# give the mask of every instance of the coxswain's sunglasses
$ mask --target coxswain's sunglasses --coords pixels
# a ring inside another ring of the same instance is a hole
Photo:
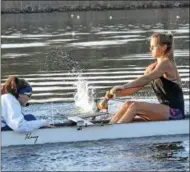
[[[29,93],[25,92],[24,95],[27,95],[30,99],[32,95],[32,93]]]

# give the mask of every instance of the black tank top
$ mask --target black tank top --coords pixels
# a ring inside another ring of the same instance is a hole
[[[180,109],[184,115],[184,101],[183,94],[182,90],[178,84],[172,81],[168,80],[163,77],[159,77],[161,78],[156,79],[151,82],[152,87],[157,97],[159,102],[162,104],[168,105],[171,109],[172,108]]]

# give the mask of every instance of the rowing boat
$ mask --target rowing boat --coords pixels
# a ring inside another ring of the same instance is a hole
[[[92,121],[88,121],[80,117],[71,117],[68,122],[64,123],[58,123],[52,128],[41,128],[31,133],[19,133],[12,131],[2,131],[2,146],[25,145],[29,145],[50,143],[69,142],[88,141],[92,141],[106,139],[132,138],[142,137],[157,136],[170,135],[174,135],[189,134],[189,119],[187,118],[180,120],[161,121],[153,122],[138,122],[123,124],[108,124],[106,120]]]

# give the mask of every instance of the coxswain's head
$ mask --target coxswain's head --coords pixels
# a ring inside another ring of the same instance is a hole
[[[28,106],[28,102],[32,95],[32,88],[28,82],[26,80],[18,78],[19,77],[14,76],[10,76],[6,81],[1,90],[1,94],[9,93],[16,97],[21,105],[24,106]]]

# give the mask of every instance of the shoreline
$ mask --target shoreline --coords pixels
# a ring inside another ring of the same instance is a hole
[[[3,1],[2,3],[1,10],[1,14],[13,14],[44,13],[63,12],[67,12],[88,11],[99,11],[120,10],[129,10],[148,9],[160,9],[169,8],[167,9],[176,8],[189,8],[189,1],[90,1],[45,1],[16,1],[18,2],[10,1]]]

